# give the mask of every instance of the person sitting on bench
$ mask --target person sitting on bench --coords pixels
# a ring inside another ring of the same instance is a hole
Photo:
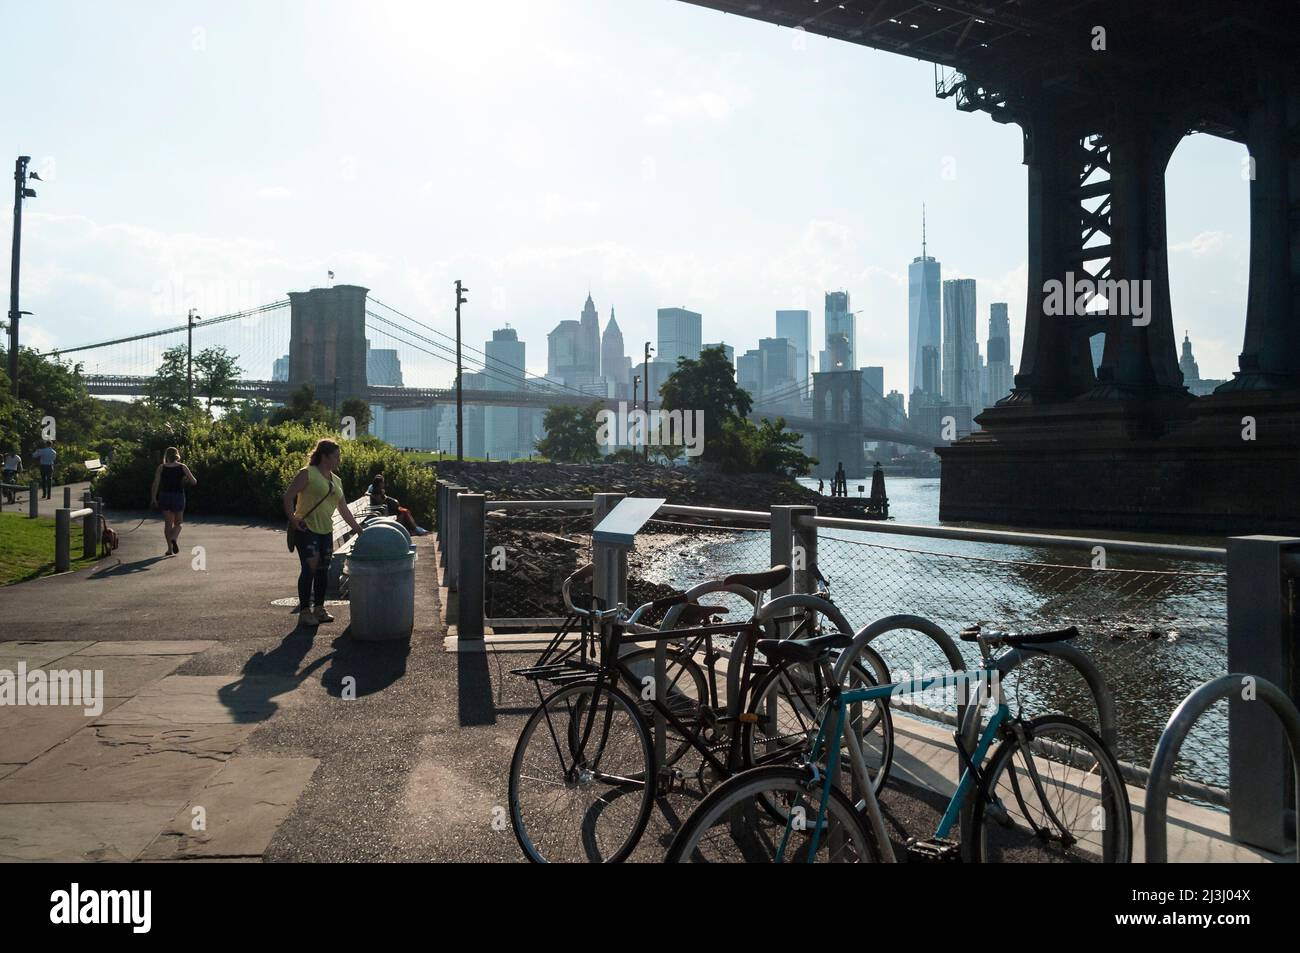
[[[398,500],[387,495],[385,491],[385,479],[382,473],[374,475],[371,486],[366,490],[370,497],[372,506],[382,508],[391,516],[395,517],[412,535],[419,536],[426,535],[428,531],[418,526],[409,510],[401,506]]]

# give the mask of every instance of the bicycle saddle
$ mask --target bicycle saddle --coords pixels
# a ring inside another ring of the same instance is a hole
[[[791,571],[788,565],[778,565],[762,572],[752,573],[740,573],[728,575],[723,581],[724,585],[739,585],[758,592],[765,592],[784,582],[789,576]]]
[[[678,627],[691,627],[706,623],[715,615],[724,615],[730,611],[727,607],[721,606],[699,605],[691,604],[683,607],[677,619]]]
[[[1000,644],[1013,647],[1023,645],[1041,644],[1068,640],[1080,636],[1079,630],[1074,625],[1065,629],[1048,631],[1036,633],[1012,634],[1005,633],[1000,635],[994,634],[995,641]],[[972,642],[976,641],[981,634],[980,627],[976,625],[962,630],[959,635],[963,641]]]
[[[754,645],[769,661],[802,662],[811,662],[817,660],[833,649],[846,647],[852,643],[852,638],[845,634],[837,632],[806,639],[761,639]]]

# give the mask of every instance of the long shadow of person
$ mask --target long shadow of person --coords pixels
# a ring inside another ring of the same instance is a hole
[[[146,571],[156,563],[170,558],[164,555],[158,555],[128,563],[118,562],[110,568],[96,571],[87,577],[91,580],[98,580],[114,576],[131,574]]]
[[[283,638],[280,644],[269,652],[258,651],[246,661],[237,680],[220,688],[217,694],[220,700],[232,713],[237,724],[266,720],[280,708],[274,699],[297,688],[306,678],[298,670],[314,643],[315,629],[299,625]]]
[[[301,672],[304,678],[324,664],[329,666],[321,676],[321,683],[331,697],[353,699],[380,692],[393,684],[405,674],[407,659],[411,650],[409,639],[371,642],[360,642],[353,638],[349,626],[332,643],[333,652],[318,659]]]

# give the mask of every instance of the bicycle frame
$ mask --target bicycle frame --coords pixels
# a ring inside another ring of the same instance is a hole
[[[815,765],[819,756],[829,748],[826,775],[809,850],[809,858],[814,857],[818,848],[830,795],[831,779],[838,777],[842,743],[847,738],[854,784],[863,791],[868,817],[885,862],[893,862],[895,857],[870,780],[865,776],[864,761],[856,732],[845,732],[848,706],[868,702],[887,702],[891,696],[917,694],[947,683],[952,676],[940,676],[932,679],[915,679],[868,688],[843,690],[823,708],[809,761]],[[978,781],[976,774],[1010,712],[999,691],[997,708],[981,734],[967,765],[963,767],[958,785],[936,830],[935,838],[946,838],[959,820],[962,806]],[[980,680],[998,677],[998,670],[990,663],[973,673]],[[790,831],[789,823],[779,849],[783,856]]]

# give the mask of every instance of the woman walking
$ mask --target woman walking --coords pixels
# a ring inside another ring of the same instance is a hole
[[[179,554],[178,538],[182,529],[186,501],[185,486],[197,486],[197,481],[187,466],[181,461],[177,447],[169,447],[165,450],[164,461],[156,470],[151,491],[151,506],[161,509],[164,519],[165,555]]]
[[[306,467],[299,471],[284,494],[283,503],[286,516],[296,531],[293,544],[300,558],[300,574],[298,579],[299,623],[310,626],[333,621],[325,606],[328,575],[333,549],[333,513],[338,512],[355,532],[360,532],[361,527],[347,505],[343,485],[336,471],[341,458],[341,446],[332,439],[320,439],[313,451]]]

